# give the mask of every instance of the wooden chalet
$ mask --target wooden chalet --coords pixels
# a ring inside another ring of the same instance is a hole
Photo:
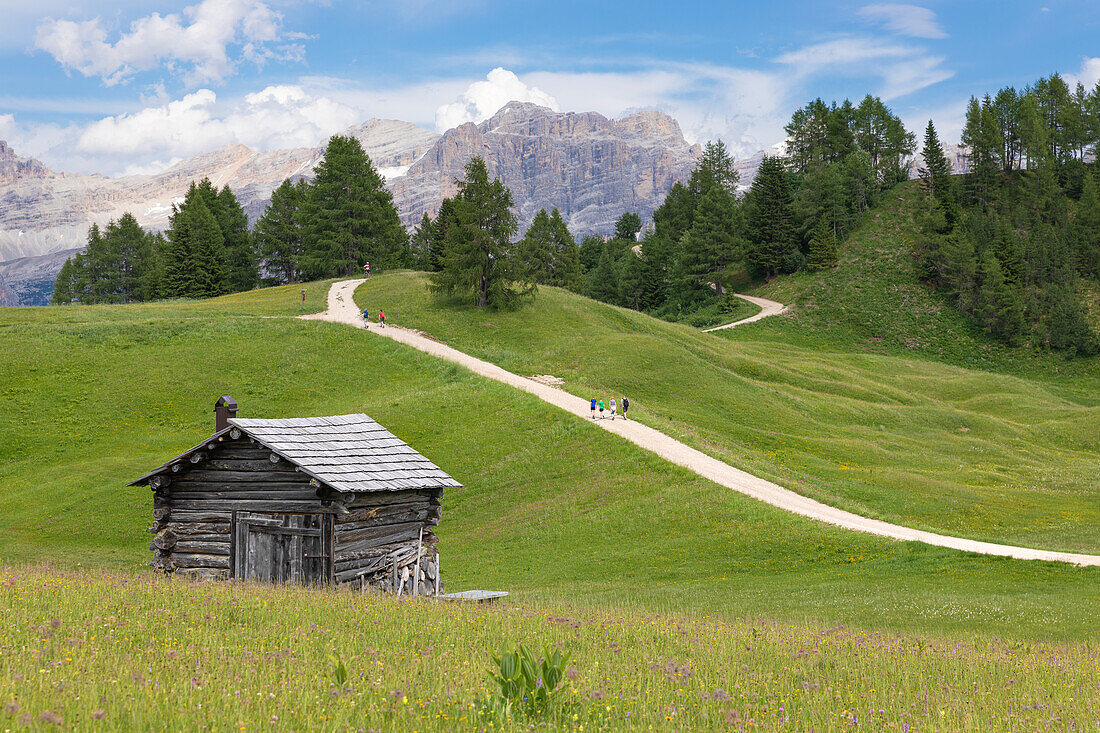
[[[438,595],[441,583],[434,531],[441,517],[441,491],[461,484],[365,414],[283,419],[237,419],[237,405],[230,396],[216,402],[216,429],[211,437],[128,485],[148,485],[154,491],[153,566],[162,570],[207,579],[236,579],[275,582],[369,585],[400,594]]]

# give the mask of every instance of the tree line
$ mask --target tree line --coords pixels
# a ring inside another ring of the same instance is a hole
[[[1089,93],[1079,84],[1074,92],[1057,73],[1019,91],[1011,87],[969,102],[962,139],[970,172],[958,179],[953,178],[932,120],[928,124],[924,137],[922,180],[927,199],[921,218],[922,237],[918,247],[922,274],[976,324],[1010,344],[1065,350],[1069,353],[1094,354],[1100,351],[1100,342],[1091,326],[1080,294],[1082,279],[1100,280],[1100,199],[1097,162],[1085,163],[1100,145],[1100,84]]]
[[[385,268],[414,265],[408,237],[383,180],[355,137],[335,136],[330,139],[312,181],[283,182],[251,232],[244,211],[228,185],[219,190],[207,179],[191,184],[182,202],[173,205],[168,227],[163,234],[145,233],[130,212],[103,228],[91,226],[85,251],[67,260],[56,280],[52,303],[123,303],[175,297],[202,298],[251,289],[260,284],[279,284],[355,274],[368,261]]]

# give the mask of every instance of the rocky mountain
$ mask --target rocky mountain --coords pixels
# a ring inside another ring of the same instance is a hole
[[[701,149],[686,142],[677,122],[666,114],[652,110],[636,113],[615,121],[596,113],[560,113],[529,103],[511,102],[482,124],[467,123],[448,131],[402,176],[390,184],[403,221],[408,227],[417,224],[425,212],[435,215],[443,198],[456,194],[455,179],[462,177],[464,164],[476,154],[485,158],[491,175],[499,177],[513,192],[521,233],[540,208],[558,207],[574,235],[612,231],[617,217],[630,210],[647,219],[675,180],[686,180]]]
[[[71,256],[80,251],[79,247],[32,257],[26,257],[0,262],[0,306],[24,306],[45,305],[49,302],[57,275],[65,261]]]
[[[181,201],[190,182],[207,176],[218,186],[229,185],[251,216],[258,217],[274,189],[285,179],[310,174],[323,154],[323,148],[299,148],[256,152],[244,146],[229,146],[185,160],[160,173],[115,178],[54,173],[37,161],[17,157],[6,144],[0,142],[0,262],[81,246],[93,221],[102,225],[130,211],[144,227],[155,230],[166,227],[173,203]],[[410,123],[391,120],[371,120],[345,132],[358,138],[377,166],[390,176],[403,171],[428,150],[439,136]]]

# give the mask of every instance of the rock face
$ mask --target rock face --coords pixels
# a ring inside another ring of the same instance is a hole
[[[476,154],[485,158],[491,176],[499,177],[513,192],[521,235],[539,209],[557,207],[574,235],[611,232],[619,215],[632,210],[646,220],[675,181],[687,179],[701,148],[687,144],[675,119],[656,111],[643,111],[615,121],[596,113],[558,113],[530,103],[512,102],[480,126],[469,122],[445,133],[420,160],[390,186],[403,221],[409,227],[419,222],[423,213],[436,214],[443,198],[456,194],[455,179],[462,177],[465,164]]]
[[[113,178],[54,173],[36,160],[17,158],[4,143],[0,142],[0,262],[84,245],[88,227],[94,222],[102,225],[128,211],[134,214],[141,226],[154,230],[166,227],[173,203],[181,201],[191,181],[207,177],[218,186],[229,185],[251,217],[258,217],[274,189],[285,179],[310,175],[323,153],[323,148],[295,148],[258,153],[244,146],[229,146],[187,159],[160,173]],[[406,169],[432,145],[439,135],[408,123],[390,120],[372,120],[346,131],[359,139],[377,167],[385,172]]]
[[[38,256],[22,258],[0,262],[0,306],[24,306],[47,305],[53,293],[53,286],[59,271],[68,258],[80,251],[79,247]]]

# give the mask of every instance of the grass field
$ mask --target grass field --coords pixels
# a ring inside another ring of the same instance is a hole
[[[781,512],[700,479],[539,400],[384,339],[336,324],[298,321],[297,289],[275,289],[203,302],[135,306],[4,310],[0,327],[0,367],[6,375],[0,431],[0,564],[50,562],[138,570],[149,560],[150,494],[125,483],[211,433],[213,400],[232,393],[246,417],[269,417],[367,412],[423,452],[467,487],[445,493],[441,535],[444,576],[452,588],[499,587],[546,606],[573,600],[613,608],[625,602],[655,611],[765,617],[790,621],[857,624],[860,628],[950,633],[978,630],[1011,638],[1084,638],[1094,634],[1100,605],[1100,571],[975,556],[845,532]],[[310,285],[309,303],[317,306],[329,284]],[[693,336],[691,329],[649,320],[651,327]]]
[[[564,379],[566,390],[583,397],[629,395],[637,418],[727,462],[814,498],[864,515],[964,537],[1052,549],[1100,553],[1100,359],[1068,361],[1059,356],[1015,353],[977,334],[958,316],[945,311],[913,278],[907,255],[895,244],[891,255],[883,242],[893,240],[890,227],[906,232],[898,213],[884,210],[851,241],[838,271],[777,281],[761,293],[796,305],[794,313],[711,335],[598,303],[561,290],[542,287],[534,303],[512,312],[492,311],[440,300],[429,293],[424,274],[394,273],[372,279],[356,292],[359,305],[385,309],[390,322],[419,328],[461,350],[522,374],[552,374]]]
[[[925,635],[882,635],[849,628],[792,624],[749,618],[696,618],[654,613],[627,602],[613,612],[577,605],[547,607],[526,603],[494,607],[400,601],[370,595],[230,584],[196,584],[150,576],[0,570],[0,728],[151,730],[474,730],[487,722],[478,718],[478,704],[488,690],[489,652],[511,642],[572,650],[563,700],[548,722],[553,728],[571,730],[975,730],[1100,729],[1100,656],[1093,645],[1008,642],[978,637],[948,639]],[[338,659],[347,671],[347,682],[339,685],[333,673]],[[523,718],[503,724],[505,729],[528,730]]]

